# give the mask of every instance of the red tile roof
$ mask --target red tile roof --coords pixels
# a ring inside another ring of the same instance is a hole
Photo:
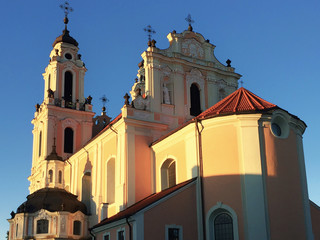
[[[213,106],[197,116],[196,118],[200,119],[209,117],[221,114],[240,113],[247,112],[258,112],[272,109],[278,106],[271,103],[259,97],[246,89],[242,87],[214,105]]]
[[[194,178],[189,180],[162,191],[161,192],[152,194],[136,203],[132,205],[126,209],[111,217],[103,220],[99,223],[91,228],[92,229],[99,227],[103,225],[108,224],[115,221],[120,220],[133,215],[139,211],[152,204],[170,194],[185,186],[194,181],[195,181],[196,178]]]

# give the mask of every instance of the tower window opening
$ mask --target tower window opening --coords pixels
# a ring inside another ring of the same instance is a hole
[[[67,153],[73,153],[73,146],[74,138],[74,134],[72,129],[68,127],[68,128],[65,129],[64,134],[64,152]]]
[[[58,181],[60,185],[62,182],[62,171],[59,171],[58,176]]]
[[[73,79],[73,75],[70,71],[66,71],[68,72],[65,72],[64,83],[64,98],[66,102],[72,102],[72,91],[73,85],[72,87]]]
[[[51,170],[50,169],[48,175],[49,173],[49,182],[52,183],[53,181],[53,171]]]
[[[74,221],[73,224],[73,235],[81,235],[81,222],[79,221]]]
[[[199,115],[201,113],[200,96],[200,91],[198,87],[195,83],[192,83],[190,89],[190,106],[191,104],[190,111],[190,115],[195,116]]]
[[[39,136],[39,158],[41,156],[42,148],[42,131],[40,131]]]
[[[48,89],[51,89],[51,74],[49,74],[48,79]]]

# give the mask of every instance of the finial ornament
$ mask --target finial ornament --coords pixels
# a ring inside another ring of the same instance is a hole
[[[190,31],[194,30],[193,29],[191,24],[194,23],[194,20],[192,19],[190,14],[188,14],[188,16],[184,19],[189,23],[188,30]]]
[[[150,43],[151,41],[151,39],[152,35],[156,33],[154,29],[152,29],[151,25],[148,25],[145,29],[144,27],[144,31],[147,32],[148,40]]]
[[[70,7],[68,1],[65,1],[65,3],[60,5],[60,8],[63,9],[65,16],[64,21],[65,25],[65,29],[67,29],[67,25],[69,21],[68,18],[68,14],[73,11],[73,8]]]
[[[242,79],[240,82],[240,86],[243,87],[243,83],[244,83]]]
[[[103,105],[102,110],[104,113],[106,109],[106,107],[105,106],[108,101],[109,103],[109,98],[108,100],[104,94],[100,99]]]
[[[226,64],[227,62],[227,67],[231,67],[231,60],[229,59],[227,59]]]

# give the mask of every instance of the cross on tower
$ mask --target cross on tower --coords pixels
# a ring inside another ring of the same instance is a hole
[[[145,29],[144,27],[144,31],[147,32],[148,40],[151,41],[151,37],[153,33],[154,34],[157,33],[153,30],[155,29],[152,29],[151,25],[148,25]]]
[[[66,30],[67,29],[67,25],[69,20],[68,19],[68,14],[73,11],[73,8],[70,7],[68,2],[66,0],[65,3],[60,5],[60,8],[63,9],[65,16],[64,20],[65,26]]]
[[[194,20],[192,19],[190,14],[188,14],[188,15],[185,19],[189,24],[188,30],[191,31],[192,31],[193,28],[192,28],[191,24],[194,23]]]
[[[109,98],[108,100],[104,94],[100,99],[102,102],[103,106],[102,111],[104,112],[106,110],[105,106],[108,101],[109,101]]]

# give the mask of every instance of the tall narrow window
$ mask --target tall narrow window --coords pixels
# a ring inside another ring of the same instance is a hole
[[[219,213],[214,220],[214,232],[215,240],[232,240],[234,239],[233,230],[233,223],[232,219],[230,215],[226,213]]]
[[[190,111],[190,115],[195,116],[199,115],[201,113],[200,96],[200,91],[198,87],[195,83],[192,83],[190,89],[190,106],[191,104]]]
[[[176,185],[176,165],[174,160],[172,159],[168,159],[162,164],[161,171],[161,186],[162,190],[173,186]]]
[[[69,127],[65,129],[64,134],[64,152],[67,153],[73,153],[73,145],[74,137],[73,130]]]
[[[19,227],[18,229],[19,225],[17,223],[16,225],[16,238],[18,235],[18,231]]]
[[[110,203],[114,203],[115,199],[115,158],[111,159],[107,162],[107,203],[112,204]]]
[[[70,71],[66,71],[65,73],[64,84],[64,98],[66,102],[72,102],[72,91],[73,85],[72,87],[73,76],[71,72]]]
[[[51,89],[51,74],[49,74],[48,79],[48,89]]]
[[[85,173],[82,179],[82,201],[87,207],[88,212],[90,213],[91,203],[91,193],[92,185],[91,178],[91,174],[92,173],[88,172],[86,173]]]
[[[76,235],[81,235],[81,222],[79,221],[74,221],[73,224],[73,234]]]
[[[42,131],[40,131],[39,136],[39,158],[41,156],[42,148]]]
[[[49,173],[49,182],[52,183],[53,181],[53,171],[51,170],[50,169],[48,175]]]
[[[60,185],[62,182],[62,171],[59,171],[58,176],[58,181]]]
[[[117,238],[117,240],[124,240],[125,239],[124,236],[124,230],[120,230],[122,231],[118,231]]]
[[[37,234],[45,233],[49,233],[48,232],[49,221],[45,219],[41,219],[37,221]]]

